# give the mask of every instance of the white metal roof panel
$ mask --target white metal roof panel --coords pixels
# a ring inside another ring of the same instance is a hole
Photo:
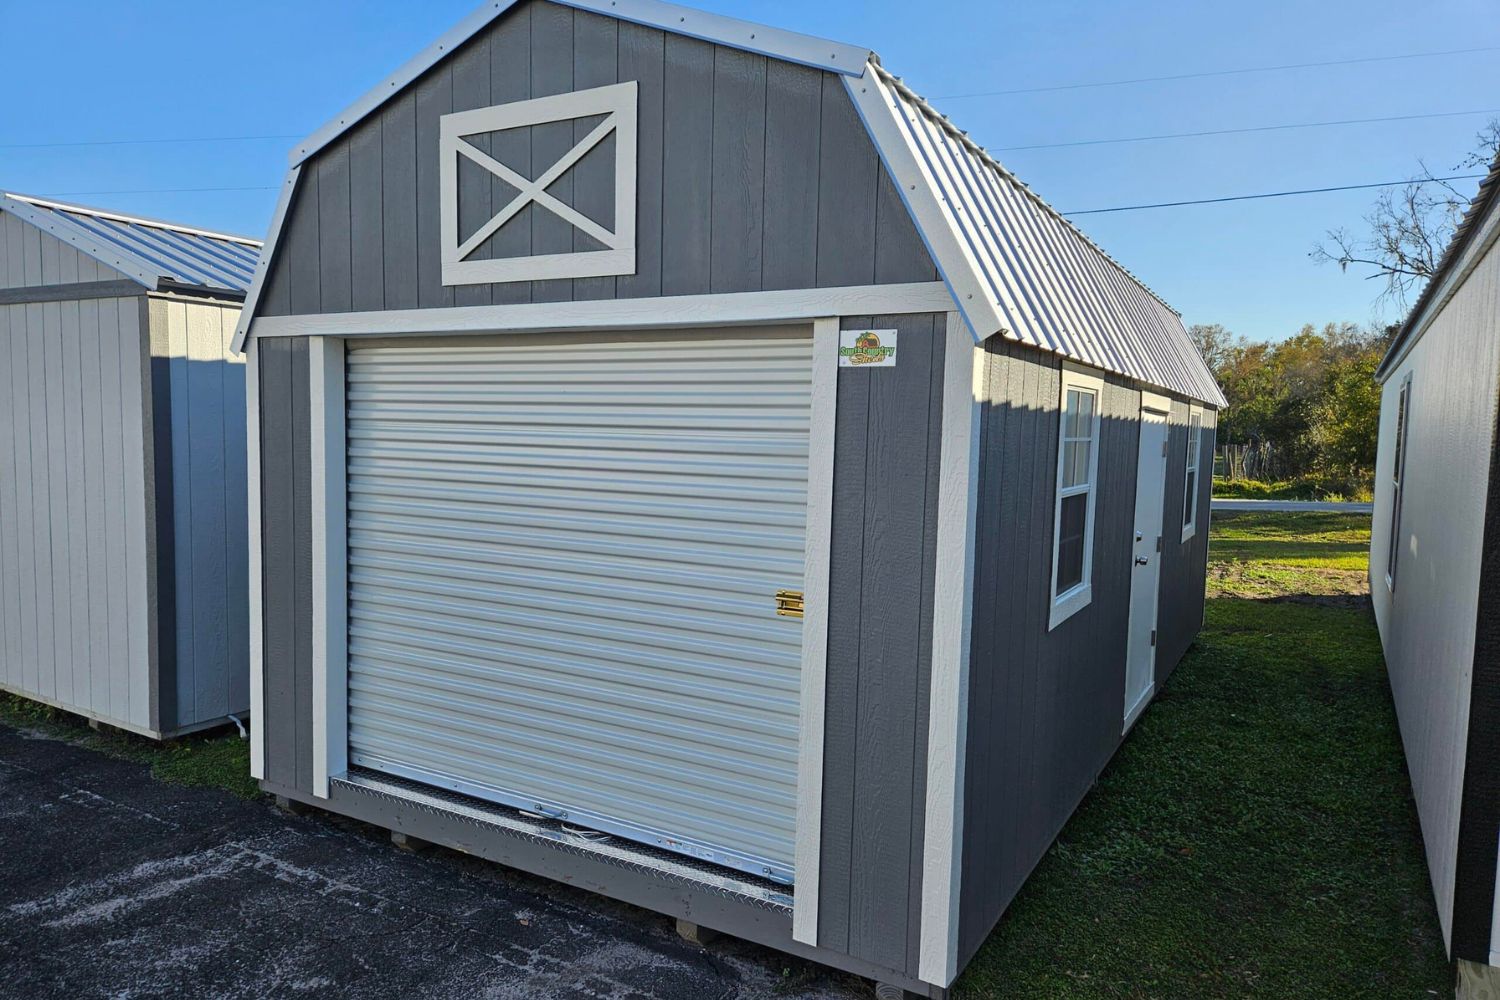
[[[872,60],[863,77],[845,82],[974,335],[981,339],[995,334],[1221,407],[1225,399],[1175,311],[915,93]]]
[[[261,242],[253,239],[11,193],[0,193],[0,210],[9,211],[106,264],[124,272],[153,290],[162,282],[244,294],[249,289],[260,254]]]

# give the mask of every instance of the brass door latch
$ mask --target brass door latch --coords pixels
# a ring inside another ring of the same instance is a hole
[[[804,595],[802,591],[780,590],[776,592],[776,613],[780,616],[800,618],[804,617]]]

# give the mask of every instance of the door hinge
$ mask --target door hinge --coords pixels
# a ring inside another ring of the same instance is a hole
[[[1163,550],[1163,536],[1157,536],[1156,543],[1156,552],[1160,554]]]
[[[804,618],[804,595],[802,591],[780,590],[775,594],[776,604],[776,612],[778,616]]]
[[[1169,452],[1169,447],[1168,443],[1165,439],[1162,444],[1162,457],[1167,457]]]
[[[1157,643],[1157,630],[1153,629],[1151,632],[1150,643],[1151,647],[1155,647]]]

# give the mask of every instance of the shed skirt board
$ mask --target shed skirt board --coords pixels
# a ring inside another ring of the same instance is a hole
[[[347,350],[349,762],[790,882],[793,876],[802,627],[799,618],[777,616],[777,590],[803,590],[812,357],[810,328],[717,333],[509,336],[502,342],[361,343]]]

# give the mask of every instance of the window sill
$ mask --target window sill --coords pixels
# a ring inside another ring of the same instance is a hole
[[[1054,600],[1050,611],[1048,630],[1052,631],[1068,619],[1089,605],[1092,599],[1091,584],[1082,584]]]

